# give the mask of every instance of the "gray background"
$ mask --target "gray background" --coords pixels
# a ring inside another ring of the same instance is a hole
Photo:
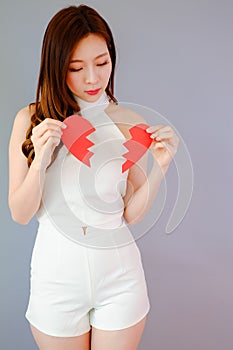
[[[233,1],[178,0],[142,1],[130,0],[126,2],[103,0],[83,2],[96,8],[109,23],[115,38],[118,56],[116,75],[116,96],[120,100],[136,103],[152,108],[162,114],[179,130],[189,150],[193,165],[195,181],[192,200],[183,220],[172,234],[166,236],[165,227],[175,201],[177,190],[177,171],[172,163],[166,176],[168,191],[165,208],[157,224],[137,242],[141,252],[150,296],[151,308],[139,349],[176,350],[188,350],[204,349],[209,350],[232,349],[233,293],[232,267],[233,261],[232,247],[233,241],[232,232],[232,107],[233,75],[232,70],[233,54],[232,41],[233,19]],[[0,34],[1,54],[1,209],[1,318],[1,349],[37,349],[27,321],[24,317],[29,295],[29,270],[31,254],[36,234],[37,223],[34,218],[26,227],[12,221],[7,203],[8,187],[8,144],[15,114],[20,109],[34,100],[39,64],[42,37],[49,20],[60,9],[68,5],[82,3],[69,1],[36,0],[5,1],[1,2]]]

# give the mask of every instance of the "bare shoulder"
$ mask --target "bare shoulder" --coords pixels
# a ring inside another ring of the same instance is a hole
[[[16,115],[14,120],[10,138],[9,145],[9,198],[13,192],[20,186],[24,179],[28,171],[27,159],[22,151],[22,145],[26,138],[26,134],[31,122],[31,114],[33,113],[33,109],[27,106],[18,111]]]
[[[18,111],[13,122],[12,131],[11,133],[10,144],[15,143],[23,142],[26,138],[26,133],[31,124],[31,117],[35,110],[34,106],[27,106],[25,107],[24,107]]]
[[[33,112],[33,108],[29,107],[31,106],[26,106],[19,110],[16,115],[14,119],[11,133],[10,142],[9,144],[10,150],[15,151],[15,145],[16,147],[26,139],[26,133],[31,123],[31,116]]]
[[[131,136],[129,133],[129,128],[130,128],[135,125],[141,123],[147,124],[146,120],[139,114],[133,110],[122,106],[111,103],[110,103],[106,111],[112,119],[122,131],[126,134],[127,138],[130,138]]]
[[[30,124],[31,116],[34,112],[34,107],[32,106],[26,106],[24,107],[18,111],[15,117],[14,122],[14,126],[17,125],[21,130],[21,128],[24,129],[25,127],[29,128]]]

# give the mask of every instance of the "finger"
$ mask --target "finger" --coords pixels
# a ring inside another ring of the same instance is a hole
[[[51,118],[47,118],[41,123],[39,124],[43,124],[42,123],[49,125],[55,125],[60,126],[65,125],[65,123],[61,121]]]
[[[154,148],[157,149],[157,148],[162,149],[162,148],[166,150],[171,156],[174,154],[174,147],[172,147],[168,144],[165,142],[158,142],[156,143]]]
[[[49,120],[44,122],[46,123],[41,123],[37,126],[43,130],[51,129],[54,130],[62,130],[68,127],[67,126],[65,123],[55,120],[48,118],[46,119]]]
[[[165,126],[161,128],[155,132],[153,133],[157,134],[155,133],[159,134],[157,133],[162,133],[165,132],[163,133],[171,132],[169,133],[174,133],[173,129],[169,126]]]
[[[47,126],[47,128],[52,128],[56,126],[61,128],[65,128],[67,127],[65,123],[61,121],[55,119],[49,118],[44,119],[41,123],[40,123],[34,127],[32,131],[33,133],[33,130],[37,130],[43,128],[45,126]]]
[[[157,149],[158,148],[164,148],[165,147],[164,144],[163,144],[160,142],[156,142],[155,146],[153,147]]]
[[[55,130],[46,130],[44,134],[40,137],[40,144],[43,145],[47,142],[48,139],[55,137],[59,138],[59,140],[60,140],[62,133],[61,131]]]
[[[60,140],[58,137],[51,137],[48,139],[47,140],[44,145],[45,145],[46,148],[49,146],[53,148],[53,151],[58,144],[59,144]]]
[[[164,138],[168,139],[168,138],[172,137],[173,133],[172,135],[172,132],[169,131],[165,132],[161,132],[159,131],[150,135],[151,138],[156,138],[158,140],[164,139]]]
[[[159,141],[154,140],[153,142],[154,148],[157,144],[159,148],[160,147],[162,146],[163,147],[168,147],[168,142],[166,140],[168,139],[164,139]]]
[[[32,130],[32,135],[33,133],[34,137],[39,138],[41,137],[49,130],[60,132],[62,132],[60,131],[64,129],[52,123],[48,123],[50,124],[39,125],[34,128],[35,129],[34,132]]]
[[[159,125],[155,125],[157,126],[151,126],[150,128],[146,129],[146,131],[153,132],[153,133],[156,132],[164,132],[171,131],[169,132],[173,131],[171,127],[169,126]]]
[[[159,140],[157,141],[162,141],[166,143],[166,144],[170,146],[174,146],[178,145],[179,140],[174,134],[168,135],[170,134],[166,135],[166,137],[157,137],[156,136],[155,141]]]
[[[164,125],[154,125],[156,126],[151,126],[146,129],[146,132],[150,133],[153,132],[157,131],[164,127]]]

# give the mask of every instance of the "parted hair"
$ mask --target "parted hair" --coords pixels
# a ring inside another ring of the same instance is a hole
[[[109,81],[106,90],[109,99],[117,104],[118,102],[114,95],[114,77],[116,61],[116,51],[113,36],[110,27],[104,19],[96,10],[86,5],[82,4],[78,6],[71,6],[62,9],[54,15],[47,27],[44,36],[42,46],[40,67],[36,95],[36,101],[29,104],[29,108],[31,117],[31,122],[25,136],[26,138],[22,145],[22,152],[27,158],[28,167],[30,167],[35,155],[33,144],[31,140],[32,133],[32,129],[46,118],[51,118],[62,121],[75,111],[79,112],[80,108],[72,93],[66,83],[66,78],[69,67],[69,63],[74,49],[78,41],[92,33],[100,35],[105,39],[108,48],[112,63],[112,69]]]

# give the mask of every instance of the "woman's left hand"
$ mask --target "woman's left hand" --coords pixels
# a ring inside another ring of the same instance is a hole
[[[151,126],[145,130],[149,133],[151,133],[150,137],[154,139],[153,140],[149,149],[151,150],[152,154],[157,162],[159,163],[160,167],[164,167],[168,165],[170,163],[178,149],[179,139],[175,132],[174,131],[170,126],[158,125],[154,125],[156,126]]]

